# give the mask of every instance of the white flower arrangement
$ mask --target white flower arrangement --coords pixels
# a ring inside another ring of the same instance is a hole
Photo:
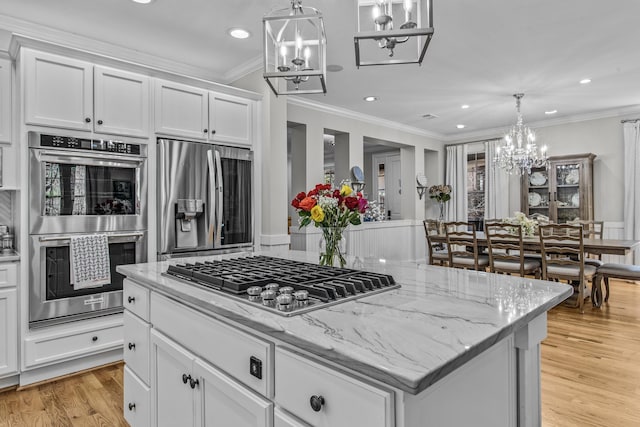
[[[507,219],[507,221],[513,224],[521,225],[523,236],[533,236],[538,226],[538,222],[536,220],[528,218],[523,212],[518,211],[514,212],[514,217]]]

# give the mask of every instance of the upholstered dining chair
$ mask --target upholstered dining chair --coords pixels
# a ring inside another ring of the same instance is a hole
[[[440,221],[433,219],[425,219],[423,222],[427,242],[428,258],[429,265],[447,265],[449,260],[449,255],[445,244],[438,242],[433,242],[430,236],[440,234]]]
[[[539,280],[541,273],[541,263],[540,259],[532,259],[525,257],[523,243],[521,226],[506,222],[492,222],[485,225],[485,233],[488,245],[489,261],[490,272],[495,273],[517,274],[522,277],[528,274],[532,274]]]
[[[587,282],[592,280],[596,273],[596,266],[585,264],[585,260],[582,226],[565,224],[540,225],[539,237],[542,255],[542,276],[544,280],[565,280],[574,286],[574,293],[577,297],[575,307],[579,307],[580,312],[584,313],[584,299],[590,295],[586,290]]]
[[[488,255],[479,253],[475,224],[464,222],[447,222],[444,224],[446,233],[449,256],[449,267],[471,269],[485,271],[489,264],[489,259]]]

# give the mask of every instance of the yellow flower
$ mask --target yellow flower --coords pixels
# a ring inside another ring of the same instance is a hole
[[[342,185],[340,192],[341,196],[345,197],[349,196],[352,192],[352,191],[351,187],[345,184],[346,185]]]
[[[311,218],[312,218],[314,222],[318,223],[323,221],[325,217],[324,211],[322,209],[318,204],[311,209]]]

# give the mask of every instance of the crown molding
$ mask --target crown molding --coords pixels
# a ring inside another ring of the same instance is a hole
[[[640,104],[633,105],[605,110],[577,115],[561,117],[547,120],[527,123],[530,128],[539,129],[554,126],[569,124],[615,117],[625,118],[627,116],[640,114]],[[474,141],[484,139],[490,139],[501,138],[506,132],[510,125],[506,125],[502,127],[483,130],[448,136],[443,136],[444,143],[461,143],[467,141]]]
[[[406,125],[386,119],[327,104],[321,103],[303,98],[294,96],[287,97],[287,104],[310,109],[329,114],[337,115],[343,117],[393,129],[401,131],[415,135],[422,136],[434,139],[440,142],[444,142],[444,136],[440,134],[422,129]]]
[[[230,84],[254,72],[262,69],[263,65],[263,58],[261,54],[233,68],[225,73],[223,82],[226,84]]]
[[[45,43],[58,45],[78,50],[96,53],[102,56],[120,59],[135,64],[143,64],[150,67],[176,74],[190,76],[209,81],[221,81],[224,77],[203,68],[191,66],[183,63],[166,59],[122,46],[112,44],[96,39],[85,37],[4,15],[0,14],[0,28],[10,32],[30,39],[39,40]],[[15,58],[14,46],[11,46],[10,52]]]

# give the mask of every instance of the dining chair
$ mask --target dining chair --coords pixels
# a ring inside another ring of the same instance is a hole
[[[565,224],[540,225],[539,237],[542,255],[542,276],[544,280],[565,280],[574,286],[574,293],[577,297],[575,307],[579,307],[580,312],[584,313],[584,300],[591,295],[586,290],[587,282],[592,281],[596,273],[596,266],[585,264],[584,259],[585,258],[582,226]]]
[[[517,274],[522,277],[528,274],[532,274],[539,280],[541,273],[541,263],[540,259],[531,259],[526,257],[524,251],[522,230],[521,226],[506,222],[494,222],[486,225],[485,229],[485,233],[488,245],[489,261],[490,272],[495,273]]]
[[[579,225],[583,227],[583,237],[593,239],[603,239],[603,235],[604,221],[585,220],[581,220],[577,219],[572,221],[568,221],[567,224],[575,225]],[[596,267],[600,267],[604,264],[602,260],[602,254],[597,254],[587,253],[585,256],[585,263],[596,266]]]
[[[449,259],[449,255],[445,244],[438,242],[433,242],[430,236],[440,234],[440,221],[433,219],[425,219],[423,222],[427,242],[428,258],[429,265],[436,265],[447,266]]]
[[[447,242],[449,257],[448,266],[456,268],[471,269],[485,271],[489,264],[489,259],[488,255],[480,254],[477,239],[475,224],[470,224],[466,222],[446,222],[444,225],[446,233]]]

